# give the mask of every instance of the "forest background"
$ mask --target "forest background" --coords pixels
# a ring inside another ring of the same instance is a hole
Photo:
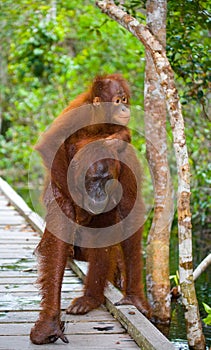
[[[69,102],[86,89],[94,77],[99,74],[119,72],[130,82],[132,95],[132,116],[133,144],[141,155],[145,158],[146,146],[144,138],[135,132],[138,122],[133,118],[133,114],[143,116],[145,53],[143,45],[127,31],[101,13],[94,1],[58,0],[38,1],[21,0],[16,3],[10,0],[2,0],[0,6],[0,122],[0,174],[27,199],[28,204],[32,205],[28,187],[33,191],[39,181],[39,170],[29,173],[29,161],[33,152],[33,147],[39,136],[60,112],[66,107]],[[210,88],[211,84],[210,69],[210,48],[211,26],[210,5],[208,1],[198,0],[181,0],[177,2],[169,0],[167,20],[167,55],[174,71],[183,109],[187,144],[192,177],[191,188],[191,202],[194,248],[200,246],[200,251],[195,252],[194,259],[195,266],[208,254],[211,228],[211,143]],[[129,1],[125,0],[124,4],[130,14],[134,15],[145,24],[145,1],[139,0]],[[171,247],[171,274],[175,274],[178,260],[178,252],[176,248],[177,226],[175,223],[172,230]],[[201,301],[208,302],[209,298],[208,288],[209,280],[205,279],[197,281],[203,291]],[[172,137],[170,125],[167,121],[169,141]],[[145,238],[150,226],[150,218],[145,227]],[[176,172],[174,162],[170,162],[172,173]],[[149,184],[148,194],[152,195],[152,185]],[[173,157],[173,150],[171,149],[169,158]]]
[[[132,105],[143,111],[145,54],[143,45],[129,33],[114,22],[104,16],[95,6],[94,1],[40,0],[35,1],[21,0],[17,3],[7,0],[2,0],[0,12],[0,57],[1,65],[0,78],[1,95],[0,118],[0,173],[6,180],[20,188],[26,187],[27,182],[29,161],[33,146],[41,133],[73,98],[83,91],[97,74],[121,72],[129,82],[132,90]],[[207,1],[182,0],[179,5],[172,0],[168,4],[167,29],[167,55],[174,70],[183,108],[187,140],[192,176],[192,197],[191,201],[194,225],[198,229],[211,230],[211,147],[210,91],[210,63],[209,42],[211,34],[211,19]],[[145,1],[124,1],[129,12],[145,21]],[[145,153],[145,143],[134,134],[133,141],[135,147]]]

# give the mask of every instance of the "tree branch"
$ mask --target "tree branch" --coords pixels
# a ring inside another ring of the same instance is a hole
[[[145,47],[145,48],[149,50],[151,54],[158,74],[160,79],[160,83],[163,88],[166,98],[167,106],[170,117],[172,117],[172,126],[178,130],[175,142],[182,146],[185,144],[183,118],[181,112],[181,107],[177,90],[175,85],[174,78],[174,74],[170,64],[167,58],[165,50],[158,40],[157,40],[146,26],[140,23],[133,17],[114,4],[113,1],[108,1],[105,0],[101,1],[97,1],[96,3],[99,8],[106,14],[125,28],[141,41]]]
[[[164,49],[157,39],[153,36],[149,29],[119,7],[115,5],[113,1],[109,1],[103,0],[96,3],[99,8],[110,17],[120,24],[141,41],[151,54],[160,80],[160,85],[162,86],[165,96],[168,113],[169,113],[173,136],[178,175],[178,201],[177,205],[178,211],[178,225],[179,247],[179,267],[181,288],[183,303],[185,307],[185,314],[187,331],[187,335],[189,346],[197,350],[205,349],[205,340],[203,335],[193,277],[192,246],[192,240],[190,202],[190,172],[186,142],[184,130],[184,124],[179,97],[175,84],[173,71],[168,60]]]
[[[211,266],[211,253],[209,254],[208,255],[208,256],[204,258],[194,271],[193,274],[194,281],[207,269],[210,264]]]

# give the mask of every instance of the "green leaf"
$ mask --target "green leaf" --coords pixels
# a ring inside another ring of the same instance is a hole
[[[201,303],[203,304],[205,311],[209,314],[211,314],[211,307],[205,303],[203,302]]]
[[[209,326],[211,326],[211,314],[210,314],[205,318],[203,319],[204,323]]]

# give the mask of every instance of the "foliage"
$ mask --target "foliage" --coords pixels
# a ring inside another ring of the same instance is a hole
[[[168,0],[167,4],[168,8],[167,21],[167,54],[173,69],[176,75],[176,80],[183,107],[183,113],[185,117],[187,143],[189,152],[192,176],[192,209],[194,222],[200,225],[211,227],[210,219],[211,215],[210,177],[210,159],[211,155],[210,142],[211,116],[209,115],[210,105],[210,88],[211,84],[210,65],[210,41],[211,25],[210,4],[205,0],[181,0],[178,7],[178,3],[172,0]],[[143,16],[145,12],[146,1],[129,1],[125,0],[124,5],[128,12],[143,22]]]
[[[0,117],[2,121],[0,140],[0,175],[4,175],[10,182],[27,182],[28,162],[38,136],[71,100],[86,88],[88,84],[96,74],[120,71],[128,79],[132,88],[133,104],[143,106],[144,60],[144,49],[141,43],[128,32],[102,14],[95,6],[95,1],[41,0],[37,1],[21,0],[17,2],[10,0],[2,0],[0,6],[0,55],[1,67],[0,78],[1,98]],[[208,114],[207,102],[209,57],[208,52],[208,34],[210,23],[208,4],[204,1],[182,0],[179,5],[172,0],[168,0],[167,52],[177,76],[178,85],[184,108],[188,145],[192,170],[192,205],[195,221],[206,226],[211,212],[210,191],[210,152],[209,147],[211,122],[202,115]],[[127,10],[141,20],[145,22],[145,1],[134,1],[124,1]],[[144,138],[140,139],[134,132],[134,142],[141,153],[145,152]],[[132,124],[135,130],[137,125]]]
[[[174,285],[177,286],[181,285],[180,284],[179,279],[179,272],[178,269],[174,275],[170,275],[169,277],[171,281],[172,279],[174,281]]]
[[[204,226],[211,226],[209,219],[211,212],[210,187],[210,160],[210,137],[211,119],[209,119],[209,90],[211,81],[210,70],[209,36],[211,27],[211,18],[207,1],[201,0],[182,0],[179,5],[171,0],[168,3],[167,34],[167,54],[176,75],[178,88],[183,106],[183,112],[185,119],[186,131],[186,135],[192,175],[192,181],[191,185],[192,191],[191,203],[194,223]]]
[[[207,226],[210,230],[211,226],[211,222],[210,220],[211,214],[211,162],[210,164],[211,151],[210,147],[211,141],[211,136],[210,132],[211,128],[211,122],[203,118],[198,119],[194,118],[187,114],[187,109],[185,109],[185,119],[188,126],[186,131],[189,154],[190,158],[190,162],[192,177],[191,186],[192,184],[192,193],[191,200],[193,217],[194,223],[200,226]],[[196,114],[194,111],[192,115]]]
[[[120,71],[132,81],[137,74],[142,78],[132,85],[139,91],[143,89],[143,65],[137,66],[136,62],[144,55],[143,47],[127,32],[111,21],[106,21],[97,8],[88,2],[81,4],[76,1],[41,1],[32,3],[28,0],[22,0],[16,5],[9,0],[5,0],[1,10],[1,48],[1,57],[6,69],[1,81],[2,100],[2,134],[0,138],[0,165],[1,169],[7,170],[7,179],[20,182],[23,178],[25,168],[25,179],[27,175],[27,163],[33,145],[36,141],[38,136],[60,112],[77,94],[81,93],[96,74]],[[118,50],[115,49],[118,41]]]
[[[207,325],[211,326],[211,307],[204,303],[202,303],[207,314],[208,314],[206,318],[203,319],[204,323]]]
[[[201,104],[205,115],[208,115],[208,93],[211,81],[210,70],[210,47],[211,15],[210,16],[211,5],[205,0],[180,0],[180,6],[173,0],[168,0],[167,4],[168,8],[167,21],[167,54],[174,70],[177,75],[178,80],[182,85],[181,93],[183,105],[194,100]],[[146,1],[135,0],[129,1],[124,1],[124,8],[131,14],[141,21],[145,18],[146,9],[145,11]]]
[[[183,91],[181,91],[182,103],[185,104],[194,100],[199,102],[202,106],[204,114],[208,114],[207,108],[208,100],[208,90],[210,86],[211,80],[210,70],[209,37],[211,26],[210,4],[203,0],[188,0],[184,1],[181,1],[180,6],[174,1],[168,1],[169,10],[167,30],[168,40],[167,49],[167,53],[173,68],[183,86]]]

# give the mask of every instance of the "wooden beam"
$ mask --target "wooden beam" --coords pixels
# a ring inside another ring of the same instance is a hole
[[[45,226],[45,223],[43,219],[31,209],[17,192],[4,180],[0,177],[0,189],[7,198],[9,201],[9,203],[13,205],[16,209],[31,225],[35,230],[42,234]]]

